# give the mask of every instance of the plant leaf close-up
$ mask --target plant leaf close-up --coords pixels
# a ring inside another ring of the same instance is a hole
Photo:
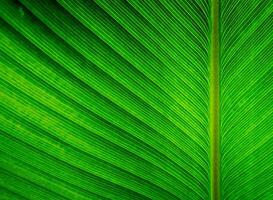
[[[157,200],[195,199],[228,200],[273,200],[273,0],[42,0],[0,0],[0,200],[32,199],[37,200],[91,200],[95,199],[132,200],[152,199]]]

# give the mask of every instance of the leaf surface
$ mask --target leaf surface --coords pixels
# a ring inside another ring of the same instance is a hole
[[[2,0],[0,6],[0,199],[157,199],[271,199],[273,195],[273,106],[272,102],[273,92],[273,4],[271,0],[252,1],[238,0],[151,1],[123,0],[108,1],[60,0],[35,1],[21,0]],[[218,15],[212,15],[214,9]]]

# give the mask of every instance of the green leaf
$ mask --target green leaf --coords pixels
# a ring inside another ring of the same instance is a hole
[[[221,56],[220,86],[221,112],[221,187],[223,199],[272,199],[273,195],[273,131],[273,53],[273,6],[272,1],[222,1],[221,6],[222,10],[221,15],[221,48],[220,52]]]
[[[22,0],[1,0],[0,6],[0,199],[135,199],[272,199],[273,195],[273,19],[273,0],[248,1],[244,0],[196,0],[192,1],[118,0],[109,1],[61,0],[34,1]]]

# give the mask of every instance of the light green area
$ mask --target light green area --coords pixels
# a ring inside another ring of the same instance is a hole
[[[273,85],[273,4],[272,0],[258,1],[233,1],[221,0],[221,27],[220,31],[221,39],[220,55],[221,59],[220,64],[220,110],[221,124],[220,128],[221,138],[220,137],[221,145],[221,195],[222,199],[272,199],[273,195]]]
[[[273,36],[273,0],[210,0],[178,1],[98,0],[94,1],[76,0],[50,0],[40,1],[18,0],[1,0],[0,6],[0,199],[59,199],[83,200],[92,199],[153,199],[158,200],[193,199],[263,199],[273,199]]]
[[[219,31],[219,12],[220,6],[218,0],[212,0],[211,11],[211,34],[210,57],[210,90],[209,120],[210,140],[210,164],[211,162],[210,171],[211,175],[210,180],[211,186],[211,199],[216,200],[220,199],[220,139],[220,134],[219,130],[220,118],[219,113],[220,115],[219,102],[219,67],[220,69],[219,62],[219,48],[220,44],[219,39],[220,36]]]

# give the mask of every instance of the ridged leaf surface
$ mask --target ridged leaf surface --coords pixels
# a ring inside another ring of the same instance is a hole
[[[84,199],[153,199],[157,200],[196,199],[273,199],[273,28],[273,0],[192,0],[163,1],[113,0],[57,0],[33,1],[27,0],[1,0],[0,8],[0,199]],[[217,15],[212,14],[216,7]]]

